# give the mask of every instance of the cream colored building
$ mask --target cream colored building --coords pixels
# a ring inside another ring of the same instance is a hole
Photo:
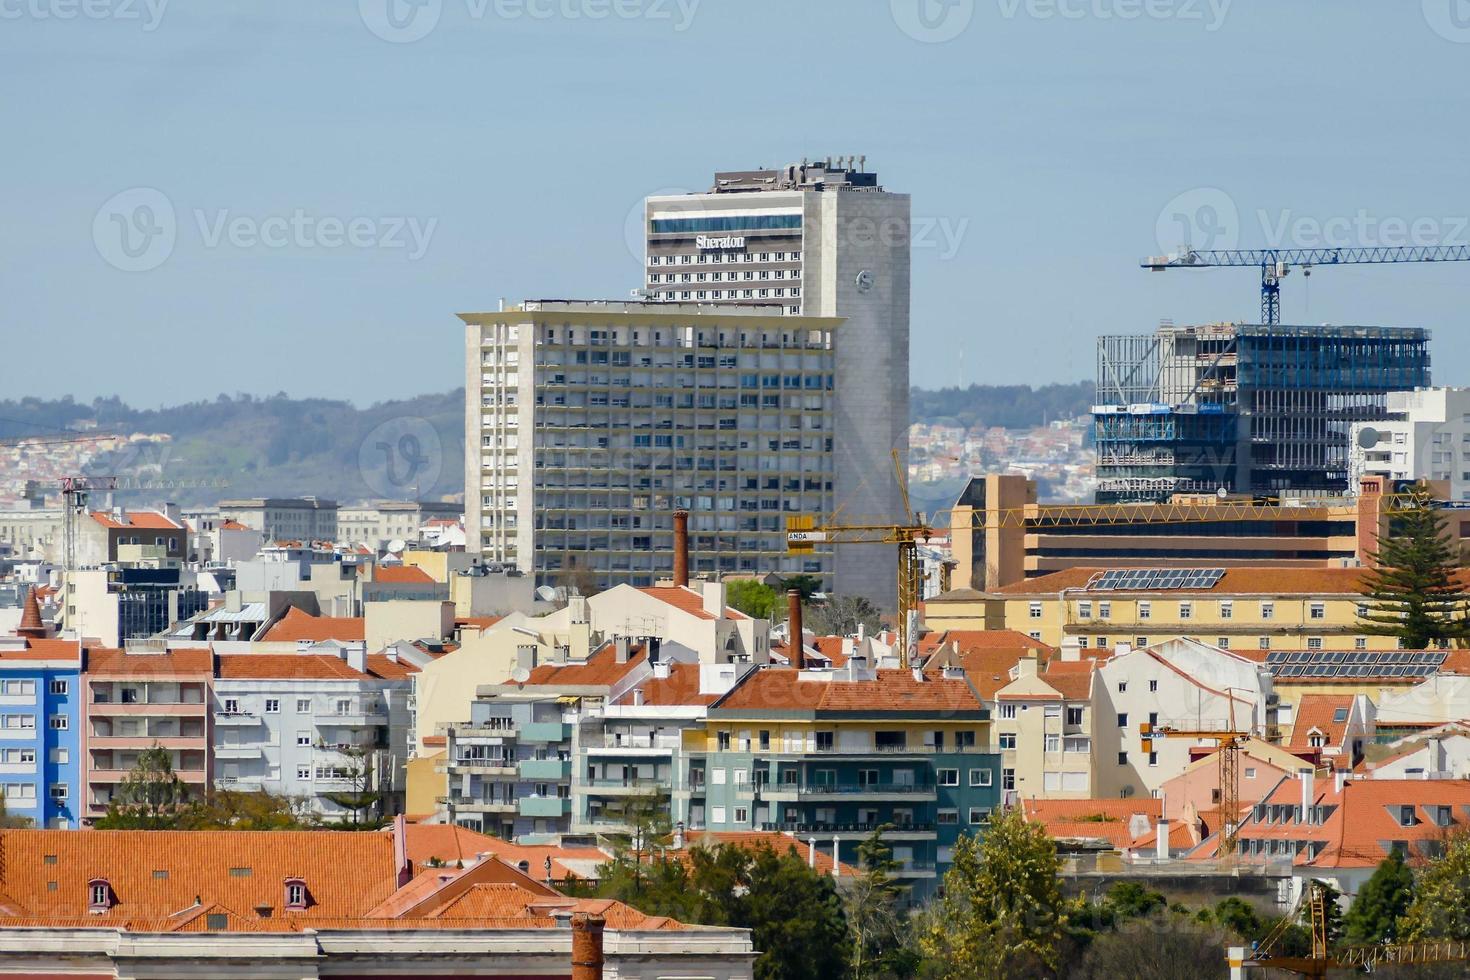
[[[1093,660],[1054,661],[1040,671],[1040,657],[1034,653],[1020,659],[1013,671],[1014,679],[997,691],[992,714],[992,732],[1001,756],[1002,803],[1014,803],[1020,799],[1051,798],[1079,799],[1092,797],[1094,788],[1092,731],[1094,716],[1092,701],[1096,672]]]
[[[934,629],[1012,629],[1059,648],[1071,639],[1083,648],[1110,648],[1119,644],[1143,647],[1176,637],[1185,637],[1228,650],[1395,650],[1395,637],[1367,635],[1357,627],[1367,602],[1361,592],[1363,569],[1249,567],[1212,569],[1202,566],[1197,569],[1136,569],[1072,568],[987,592],[959,590],[928,600],[926,622]]]

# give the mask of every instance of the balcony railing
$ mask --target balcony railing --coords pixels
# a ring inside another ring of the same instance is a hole
[[[840,795],[893,794],[934,795],[937,791],[937,785],[932,783],[920,784],[906,783],[828,784],[802,784],[778,783],[767,785],[766,790],[770,792],[796,792],[803,795]]]
[[[785,822],[781,823],[764,823],[760,825],[763,831],[815,835],[850,834],[870,834],[882,827],[887,832],[895,834],[932,833],[935,829],[934,823],[794,823]]]

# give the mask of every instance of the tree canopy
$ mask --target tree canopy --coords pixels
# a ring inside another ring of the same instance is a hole
[[[1397,637],[1407,649],[1422,649],[1467,636],[1464,609],[1469,598],[1458,577],[1459,557],[1447,532],[1445,518],[1425,487],[1413,489],[1411,504],[1391,516],[1388,534],[1379,536],[1372,558],[1374,567],[1365,574],[1362,589],[1368,600],[1366,612],[1360,616],[1360,629],[1371,634]]]

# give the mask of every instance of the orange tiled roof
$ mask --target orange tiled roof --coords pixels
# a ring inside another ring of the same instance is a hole
[[[1309,748],[1309,738],[1315,730],[1327,738],[1323,747],[1337,747],[1342,745],[1354,699],[1351,695],[1304,694],[1300,697],[1294,718],[1292,736],[1289,748],[1295,750]],[[1343,712],[1341,722],[1334,719],[1339,711]]]
[[[694,833],[689,837],[683,850],[669,850],[668,854],[682,861],[689,861],[689,849],[697,846],[709,849],[725,846],[731,846],[753,850],[763,846],[770,846],[778,855],[794,849],[804,861],[808,858],[809,843],[779,832],[748,831],[708,831]],[[831,851],[831,840],[826,840],[815,850],[815,868],[820,874],[831,875],[834,863]],[[842,877],[853,877],[859,872],[855,867],[842,862]]]
[[[260,638],[260,642],[293,642],[298,641],[321,642],[332,640],[347,642],[365,640],[365,620],[361,617],[333,617],[313,616],[293,607]]]
[[[231,519],[226,519],[218,525],[218,530],[239,531],[248,531],[253,529],[242,523],[237,520]]]
[[[162,653],[148,652],[130,653],[120,649],[88,648],[86,669],[91,675],[107,675],[133,678],[151,676],[212,676],[214,671],[213,654],[210,649],[172,649]]]
[[[700,619],[711,620],[718,618],[705,610],[703,606],[703,597],[701,593],[689,587],[670,586],[641,588],[640,592],[673,606]],[[739,620],[747,619],[745,615],[727,606],[723,618]]]
[[[366,675],[354,669],[338,656],[317,654],[268,654],[230,653],[219,656],[218,675],[220,679],[343,680],[362,680]]]
[[[539,665],[531,671],[525,684],[541,686],[610,686],[620,680],[634,667],[643,661],[645,653],[640,644],[631,647],[627,663],[617,664],[614,644],[608,642],[592,654],[586,661],[561,664],[548,663]]]
[[[379,566],[374,571],[373,582],[393,584],[434,584],[434,579],[420,567],[408,565],[400,566]]]
[[[111,529],[132,528],[147,530],[182,530],[182,526],[160,513],[149,511],[126,511],[123,516],[128,523],[121,523],[115,520],[110,512],[92,512],[91,517],[103,527]]]
[[[404,680],[419,672],[419,667],[401,660],[395,660],[386,654],[369,654],[366,659],[367,672],[372,675],[384,680]]]
[[[1089,659],[1077,661],[1067,661],[1053,660],[1040,675],[1042,680],[1061,694],[1065,699],[1073,701],[1086,701],[1090,699],[1097,665],[1097,661]]]
[[[713,705],[714,709],[728,712],[778,710],[801,710],[842,712],[865,711],[972,711],[981,709],[982,705],[966,681],[929,675],[920,683],[907,670],[880,670],[873,681],[844,681],[834,677],[826,680],[800,680],[800,671],[765,668],[750,673],[733,689]]]
[[[717,700],[718,695],[700,694],[700,665],[692,663],[670,663],[668,678],[661,679],[650,676],[628,691],[617,703],[624,706],[635,705],[633,690],[642,691],[642,705],[708,705]]]
[[[1163,815],[1163,801],[1156,798],[1141,797],[1134,799],[1090,799],[1060,800],[1025,799],[1022,804],[1023,816],[1027,821],[1041,824],[1049,836],[1058,839],[1090,839],[1103,840],[1115,847],[1131,846],[1137,836],[1132,825],[1136,816],[1142,815],[1151,827]]]

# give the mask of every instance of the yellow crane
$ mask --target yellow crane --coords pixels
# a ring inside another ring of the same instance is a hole
[[[899,455],[896,449],[893,456],[896,477],[902,497],[905,521],[890,523],[839,523],[835,521],[819,522],[813,517],[804,515],[787,519],[787,549],[791,554],[810,554],[818,544],[882,544],[898,547],[897,591],[899,620],[897,630],[900,665],[907,668],[916,657],[918,637],[918,605],[922,597],[923,573],[918,551],[919,542],[927,539],[935,532],[922,516],[912,511],[907,482]]]
[[[1156,724],[1140,723],[1141,748],[1146,754],[1152,752],[1154,738],[1185,738],[1195,740],[1213,740],[1220,747],[1217,754],[1221,818],[1218,852],[1220,858],[1232,857],[1235,853],[1239,826],[1239,758],[1241,746],[1251,737],[1251,733],[1230,727],[1223,729],[1192,728],[1185,725]]]

